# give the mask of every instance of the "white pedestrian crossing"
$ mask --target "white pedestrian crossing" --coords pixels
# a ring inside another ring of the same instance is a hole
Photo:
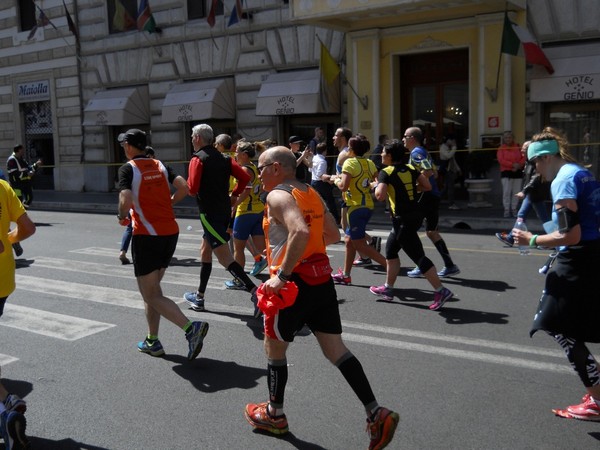
[[[45,279],[38,276],[16,274],[18,290],[38,293],[48,296],[53,296],[142,310],[143,302],[133,282],[133,270],[117,263],[114,248],[88,247],[71,251],[71,253],[93,257],[93,261],[78,261],[70,259],[46,257],[31,257],[34,266],[74,274],[53,279]],[[464,359],[537,370],[565,373],[571,372],[562,364],[553,361],[560,356],[560,352],[515,345],[508,346],[502,342],[469,339],[458,336],[443,336],[433,333],[390,327],[384,327],[358,322],[343,321],[347,340],[371,346],[378,346],[405,351],[435,354],[451,358]],[[111,329],[117,325],[42,310],[34,308],[11,304],[0,321],[0,326],[16,328],[54,338],[72,341]],[[212,311],[225,314],[194,313],[195,317],[232,325],[247,324],[227,313],[250,314],[252,310],[249,302],[240,302],[239,306],[223,305],[216,301],[208,306]],[[192,271],[173,266],[166,273],[163,283],[193,288],[198,282],[198,267]],[[76,281],[63,281],[69,278],[79,281],[84,274],[132,280],[131,289],[122,289]],[[209,290],[224,290],[223,281],[232,277],[215,260]],[[180,260],[195,258],[189,250],[197,251],[197,243],[180,246],[175,257]],[[19,360],[15,356],[0,354],[0,366]],[[329,246],[328,251],[343,251],[343,245]],[[526,357],[504,355],[499,353],[510,353]],[[174,299],[180,304],[185,303],[180,299]],[[411,342],[415,339],[424,343]]]
[[[6,309],[2,317],[1,325],[4,326],[28,331],[46,336],[64,340],[73,341],[105,330],[113,327],[116,325],[51,312],[12,304],[13,305]]]

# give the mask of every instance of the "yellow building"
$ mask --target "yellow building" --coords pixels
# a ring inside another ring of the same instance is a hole
[[[524,58],[500,54],[505,7],[512,22],[524,25],[526,17],[526,1],[438,1],[344,0],[314,1],[294,0],[290,5],[292,20],[346,32],[346,56],[338,60],[349,83],[346,90],[348,126],[355,132],[362,132],[375,142],[379,134],[400,138],[407,127],[415,125],[424,130],[428,147],[434,151],[444,135],[454,134],[464,149],[495,145],[502,131],[512,129],[518,141],[522,141],[526,133],[526,66]]]

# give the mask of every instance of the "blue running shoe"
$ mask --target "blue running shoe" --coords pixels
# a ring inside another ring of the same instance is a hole
[[[268,263],[266,259],[267,258],[261,258],[261,260],[254,263],[254,265],[250,273],[251,276],[255,276],[259,274],[267,267]]]
[[[408,272],[407,271],[407,276],[411,278],[422,278],[423,276],[418,266],[412,270]]]
[[[11,411],[16,411],[20,413],[25,413],[27,408],[26,402],[18,396],[14,394],[9,393],[4,401],[4,405],[6,410]]]
[[[201,351],[203,346],[203,340],[207,333],[210,325],[206,322],[197,321],[192,323],[192,327],[186,334],[186,339],[188,340],[189,346],[188,360],[191,361],[196,358]]]
[[[235,279],[225,281],[224,283],[227,289],[232,290],[246,290],[246,287],[241,281],[236,278],[233,278]]]
[[[18,412],[6,410],[0,414],[0,434],[4,441],[4,448],[7,450],[18,450],[30,448],[30,443],[25,434],[26,426],[26,420],[23,414]]]
[[[138,343],[137,347],[140,352],[148,354],[152,356],[157,357],[161,356],[165,354],[162,344],[159,340],[152,342],[146,339]]]
[[[186,292],[183,297],[192,310],[197,311],[205,311],[204,301],[204,297],[199,297],[196,292]]]
[[[495,233],[495,235],[499,240],[505,244],[510,247],[514,247],[514,239],[510,233],[502,232],[498,233]]]
[[[460,274],[460,268],[456,265],[454,265],[450,267],[443,267],[443,269],[442,270],[438,272],[438,276],[441,277],[449,277]]]
[[[452,298],[454,294],[448,289],[444,287],[441,291],[434,293],[434,301],[429,307],[430,310],[435,311],[439,310],[446,302]]]

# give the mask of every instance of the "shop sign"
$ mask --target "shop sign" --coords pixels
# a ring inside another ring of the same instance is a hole
[[[531,101],[538,102],[561,101],[574,101],[595,100],[600,97],[600,92],[597,91],[597,80],[600,80],[600,74],[583,74],[579,75],[574,75],[563,77],[551,77],[531,80]]]
[[[17,92],[18,102],[21,103],[44,101],[50,100],[50,93],[49,80],[42,80],[33,82],[18,84],[17,87]]]
[[[281,96],[277,101],[278,108],[276,108],[275,113],[277,115],[289,115],[294,114],[295,109],[294,106],[295,99],[294,96]]]

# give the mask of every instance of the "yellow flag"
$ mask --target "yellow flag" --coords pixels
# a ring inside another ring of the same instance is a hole
[[[324,78],[328,84],[331,84],[340,73],[340,68],[328,50],[323,43],[321,43],[320,66],[321,74]]]
[[[125,31],[131,29],[135,24],[135,22],[131,16],[120,1],[121,0],[115,0],[115,13],[113,17],[113,29],[120,31]]]

